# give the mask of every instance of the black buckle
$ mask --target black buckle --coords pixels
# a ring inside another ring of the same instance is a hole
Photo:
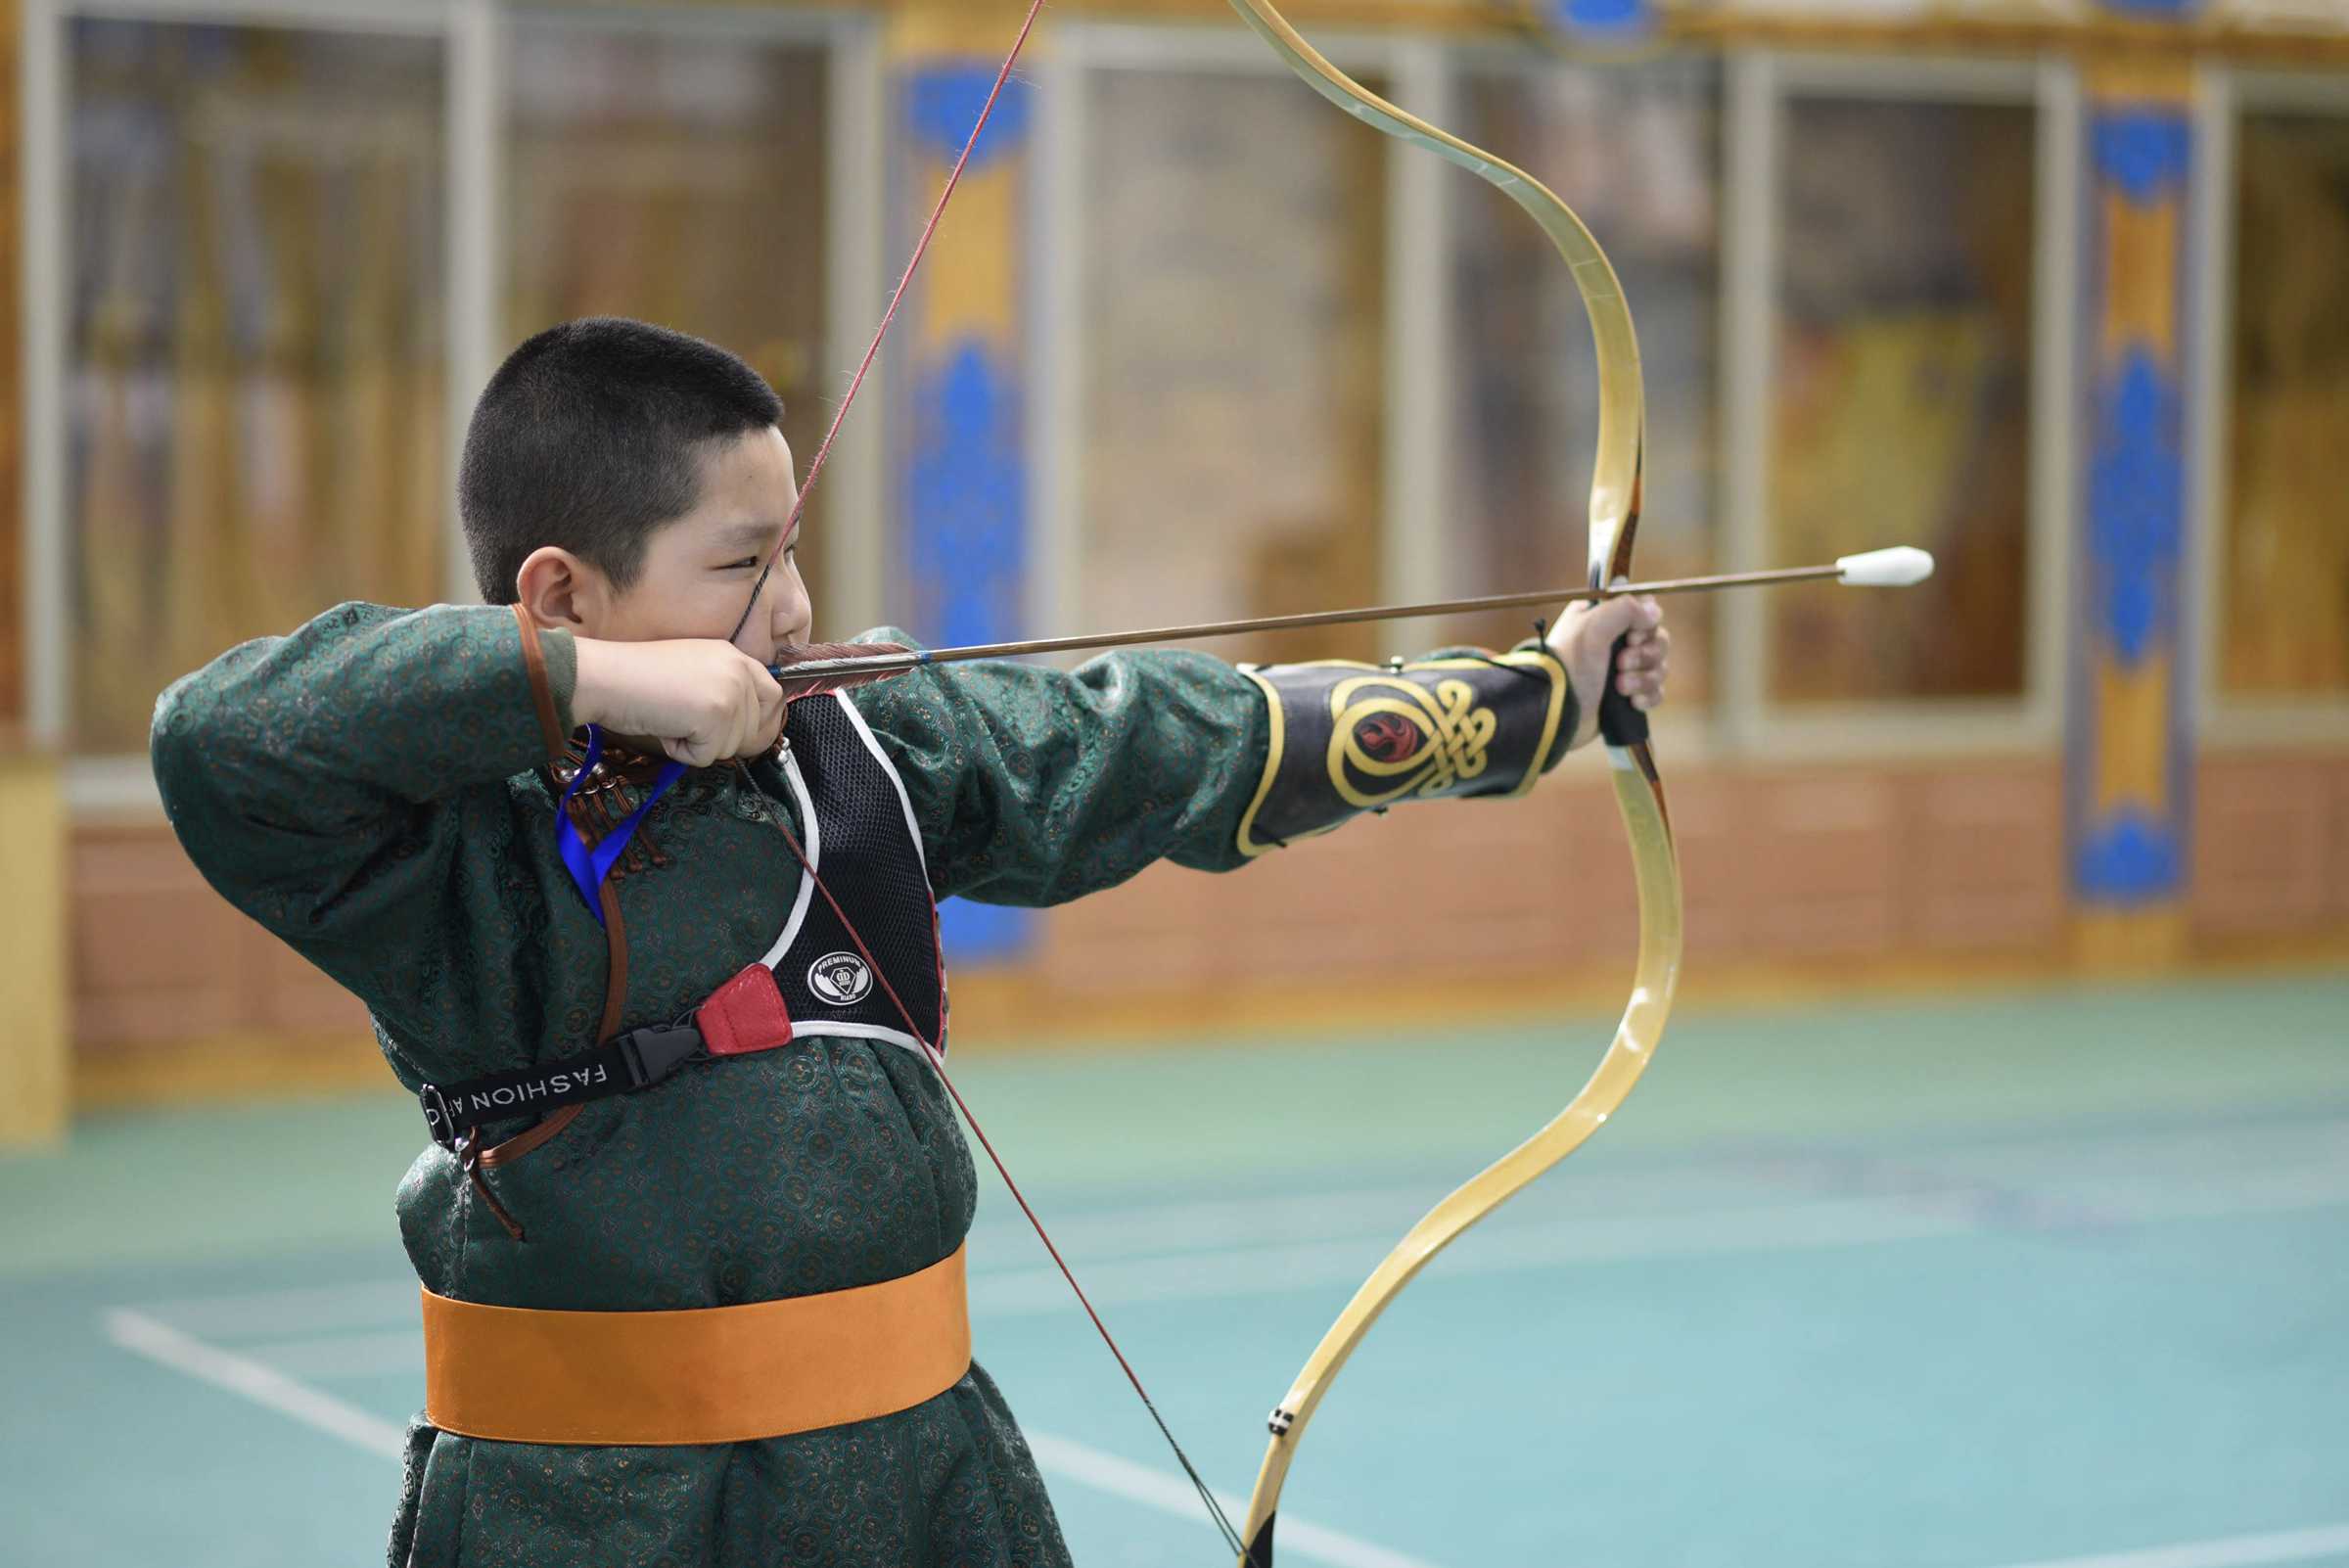
[[[458,1135],[453,1124],[453,1116],[443,1093],[438,1085],[427,1083],[420,1085],[418,1096],[431,1137],[438,1145],[453,1152],[458,1142]]]
[[[706,1055],[704,1038],[698,1029],[689,1024],[639,1028],[621,1037],[618,1041],[633,1089],[641,1089],[664,1081],[687,1062]]]

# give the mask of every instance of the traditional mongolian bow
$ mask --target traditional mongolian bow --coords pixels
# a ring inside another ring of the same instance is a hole
[[[1396,1294],[1444,1247],[1580,1146],[1615,1113],[1644,1070],[1663,1036],[1681,967],[1682,894],[1669,812],[1645,719],[1610,683],[1598,715],[1635,864],[1640,918],[1640,943],[1631,997],[1605,1054],[1589,1082],[1548,1124],[1439,1203],[1406,1233],[1349,1302],[1269,1417],[1271,1437],[1243,1525],[1236,1529],[1174,1436],[944,1072],[944,1058],[905,1015],[965,1117],[1137,1393],[1243,1568],[1270,1568],[1280,1495],[1309,1422],[1357,1345]],[[1574,591],[1355,611],[929,652],[869,645],[808,648],[774,672],[802,695],[885,677],[925,663],[1166,640],[1265,627],[1396,618],[1654,589],[1672,590],[1829,577],[1856,584],[1896,585],[1920,579],[1932,567],[1921,551],[1895,550],[1846,558],[1834,566],[1646,585],[1629,582],[1640,510],[1644,437],[1644,386],[1632,319],[1612,265],[1580,217],[1531,175],[1374,95],[1331,64],[1267,0],[1230,0],[1242,19],[1315,91],[1358,119],[1476,174],[1515,202],[1547,235],[1576,281],[1594,332],[1601,391],[1596,465],[1589,510],[1588,583]],[[811,464],[784,536],[788,538],[975,145],[1034,25],[1043,0],[1031,0],[1017,39],[938,199],[881,323]],[[778,542],[735,630],[738,637],[782,548]]]
[[[1270,1439],[1243,1526],[1241,1568],[1270,1568],[1279,1498],[1308,1424],[1340,1370],[1383,1310],[1435,1254],[1582,1144],[1625,1100],[1662,1038],[1677,985],[1682,948],[1682,893],[1667,805],[1644,717],[1610,682],[1598,716],[1634,858],[1640,913],[1639,950],[1631,998],[1599,1067],[1568,1105],[1532,1136],[1446,1197],[1411,1228],[1364,1282],[1324,1336],[1269,1417]],[[1467,169],[1506,195],[1542,228],[1571,271],[1594,332],[1602,395],[1589,522],[1589,588],[1628,581],[1642,499],[1645,414],[1642,372],[1632,318],[1614,270],[1592,235],[1567,205],[1531,175],[1374,95],[1324,58],[1266,0],[1231,0],[1242,18],[1305,82],[1343,111],[1387,134]]]

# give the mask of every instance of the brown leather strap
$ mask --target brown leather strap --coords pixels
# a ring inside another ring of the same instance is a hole
[[[599,886],[599,899],[607,940],[608,963],[605,1001],[597,1033],[597,1045],[608,1043],[620,1031],[624,1017],[628,975],[628,950],[625,931],[616,888],[608,878]]]
[[[523,1131],[482,1151],[474,1163],[481,1168],[495,1168],[518,1160],[539,1148],[561,1133],[585,1108],[585,1102],[563,1106],[546,1114],[541,1120]]]
[[[487,1307],[422,1292],[427,1370],[427,1419],[436,1428],[469,1437],[551,1445],[671,1446],[751,1441],[866,1420],[919,1405],[958,1383],[971,1363],[964,1247],[948,1258],[916,1273],[871,1286],[742,1306],[668,1312],[562,1312]]]
[[[518,623],[527,670],[548,758],[559,761],[565,754],[568,738],[560,727],[538,628],[527,610],[519,602],[511,607]]]
[[[627,940],[616,890],[608,879],[599,889],[607,941],[607,985],[596,1043],[606,1044],[619,1033],[624,1017],[628,969]],[[560,1107],[522,1132],[481,1152],[473,1165],[482,1168],[493,1168],[519,1160],[561,1134],[585,1108],[584,1102]],[[496,1200],[480,1179],[478,1170],[473,1173],[484,1198],[496,1209]],[[512,1220],[502,1220],[511,1234],[518,1228]]]

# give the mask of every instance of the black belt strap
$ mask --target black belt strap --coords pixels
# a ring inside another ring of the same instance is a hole
[[[422,1084],[418,1096],[435,1142],[453,1151],[463,1136],[484,1124],[646,1088],[670,1077],[688,1062],[709,1057],[701,1031],[689,1024],[641,1028],[620,1036],[593,1052],[449,1084]]]

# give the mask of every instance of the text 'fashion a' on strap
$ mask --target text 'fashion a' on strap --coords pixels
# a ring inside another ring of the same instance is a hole
[[[482,1306],[423,1292],[428,1423],[440,1430],[474,1438],[547,1445],[673,1446],[754,1441],[867,1420],[912,1407],[953,1387],[971,1367],[964,1247],[940,1263],[900,1278],[852,1289],[747,1305],[666,1312],[567,1312]]]
[[[423,1084],[418,1094],[431,1135],[443,1147],[454,1150],[474,1129],[492,1123],[648,1088],[668,1079],[688,1064],[776,1048],[793,1040],[794,1027],[770,969],[753,963],[713,993],[691,1016],[674,1024],[641,1028],[619,1035],[594,1051],[451,1084]]]

